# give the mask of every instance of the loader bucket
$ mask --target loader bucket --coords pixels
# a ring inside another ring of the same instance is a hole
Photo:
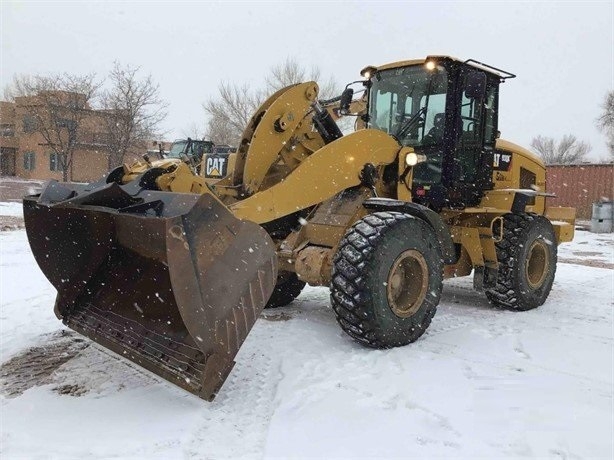
[[[40,195],[24,197],[24,215],[28,240],[38,265],[57,290],[55,313],[69,327],[167,380],[207,400],[212,400],[235,364],[233,359],[274,289],[277,275],[275,247],[267,233],[255,223],[239,220],[211,193],[200,195],[141,190],[130,185],[106,184],[93,186],[50,182]]]

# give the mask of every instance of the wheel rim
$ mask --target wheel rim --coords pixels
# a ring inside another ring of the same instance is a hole
[[[549,251],[544,242],[540,241],[534,241],[529,249],[528,255],[525,266],[525,270],[526,278],[530,287],[533,289],[538,289],[543,283],[549,270],[549,262],[548,255]]]
[[[428,287],[428,268],[426,261],[421,253],[412,249],[404,252],[396,259],[390,270],[387,282],[387,296],[390,307],[394,314],[403,318],[409,317],[416,313],[425,299]]]

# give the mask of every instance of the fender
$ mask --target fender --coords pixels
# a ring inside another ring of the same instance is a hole
[[[411,215],[420,219],[426,222],[432,227],[436,234],[442,251],[443,260],[446,265],[455,264],[458,260],[458,255],[450,233],[447,227],[439,215],[432,210],[424,206],[415,203],[385,198],[371,198],[364,201],[363,206],[367,209],[377,211],[396,211]]]

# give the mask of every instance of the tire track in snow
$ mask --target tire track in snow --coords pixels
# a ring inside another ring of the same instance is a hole
[[[443,341],[437,337],[431,340],[439,346],[437,347],[432,346],[423,351],[454,357],[464,362],[489,366],[504,370],[511,370],[521,372],[527,367],[543,370],[553,373],[568,376],[578,380],[611,388],[611,383],[597,378],[588,377],[584,374],[566,371],[532,361],[528,361],[523,357],[518,357],[515,359],[508,357],[502,362],[499,355],[494,354],[484,351],[479,355],[471,355],[463,354],[463,350],[456,344]]]
[[[466,319],[461,316],[450,313],[437,313],[434,318],[430,326],[425,333],[427,340],[429,336],[433,336],[441,334],[466,327],[472,323],[472,322]]]
[[[254,459],[262,457],[269,425],[274,409],[274,402],[278,384],[281,378],[280,361],[276,357],[276,349],[282,346],[282,342],[272,337],[271,328],[257,323],[244,344],[233,370],[214,401],[210,403],[203,402],[203,414],[199,423],[185,444],[184,453],[189,458],[217,459],[221,458]]]

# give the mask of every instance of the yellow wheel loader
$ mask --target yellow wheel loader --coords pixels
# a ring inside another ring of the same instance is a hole
[[[178,139],[173,142],[168,153],[164,155],[164,158],[173,158],[182,160],[193,166],[197,173],[200,173],[202,162],[203,154],[211,154],[215,148],[215,144],[211,141],[201,140],[194,140],[189,137],[186,139]]]
[[[557,258],[557,245],[573,238],[575,209],[548,207],[544,164],[527,150],[498,138],[499,86],[515,75],[476,61],[440,56],[364,68],[362,80],[350,84],[334,104],[320,104],[316,82],[293,85],[275,93],[253,114],[225,176],[211,181],[180,159],[141,162],[117,168],[98,182],[85,185],[50,182],[41,194],[24,198],[25,223],[31,248],[41,269],[58,291],[54,312],[69,327],[200,397],[212,400],[231,370],[234,357],[263,308],[289,304],[306,284],[330,287],[332,306],[341,328],[356,340],[375,349],[401,346],[417,340],[427,329],[439,303],[444,277],[473,275],[475,289],[483,291],[493,305],[524,311],[543,304],[552,288]],[[356,131],[343,136],[334,119],[338,116],[357,116]],[[354,87],[361,89],[362,97],[354,99]]]

